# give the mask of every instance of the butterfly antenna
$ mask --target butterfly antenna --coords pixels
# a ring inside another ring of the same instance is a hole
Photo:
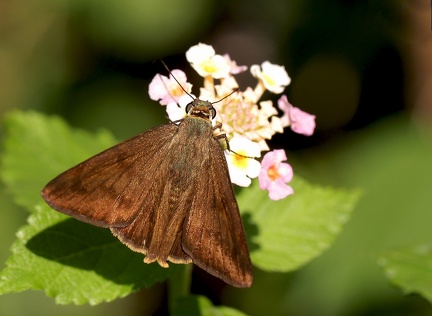
[[[189,93],[188,93],[180,83],[172,73],[168,67],[162,59],[160,60],[163,65],[168,72],[174,79],[185,93],[189,96],[194,100],[196,99]]]
[[[165,88],[168,93],[169,91],[169,90],[161,74],[158,74],[159,78],[160,76],[161,81]],[[169,92],[169,95],[174,102],[175,103],[177,103],[177,101]]]
[[[217,101],[213,102],[210,103],[214,104],[220,102],[230,96],[234,93],[239,91],[239,88],[234,89],[231,93],[230,93]]]

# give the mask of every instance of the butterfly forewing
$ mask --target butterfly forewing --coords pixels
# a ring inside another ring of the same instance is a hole
[[[157,202],[159,192],[153,189],[166,176],[158,164],[149,164],[149,158],[164,159],[170,147],[173,135],[178,128],[171,124],[163,125],[140,134],[133,138],[117,145],[83,162],[61,174],[46,185],[42,192],[42,196],[49,205],[59,211],[83,221],[100,227],[125,226],[132,222],[142,209],[143,200]]]

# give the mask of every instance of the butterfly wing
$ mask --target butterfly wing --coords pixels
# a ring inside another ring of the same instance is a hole
[[[154,188],[163,185],[162,180],[165,171],[158,165],[149,161],[159,161],[164,158],[169,148],[173,135],[178,128],[172,124],[167,124],[149,130],[106,150],[59,175],[45,186],[41,193],[45,201],[54,209],[88,223],[102,227],[121,227],[126,226],[133,221],[140,211],[147,206],[157,202],[160,197]]]
[[[230,179],[226,159],[218,140],[211,138],[209,162],[204,165],[209,169],[201,170],[201,175],[197,180],[196,186],[200,189],[200,194],[194,196],[191,208],[185,220],[182,241],[183,250],[190,256],[195,264],[229,284],[238,287],[251,287],[253,277],[252,266],[244,231],[237,203]]]
[[[197,141],[191,140],[191,121],[186,120],[179,125],[169,124],[160,126],[138,135],[91,158],[65,172],[54,179],[43,189],[42,195],[49,205],[59,211],[96,226],[109,227],[116,236],[131,249],[146,254],[145,263],[156,261],[162,266],[167,267],[166,259],[179,264],[193,262],[208,272],[237,287],[249,287],[252,282],[252,268],[241,219],[230,180],[226,160],[219,142],[211,136],[212,129],[210,125],[197,124],[199,133],[205,132],[208,136]]]
[[[116,227],[111,229],[115,236],[135,250],[141,252],[143,235],[147,235],[144,246],[146,255],[144,262],[149,263],[156,261],[163,267],[168,267],[167,261],[178,263],[192,263],[191,259],[183,250],[181,244],[181,240],[184,221],[196,192],[196,188],[192,185],[194,177],[190,170],[188,161],[190,157],[187,137],[182,137],[176,134],[173,139],[174,148],[166,152],[165,162],[157,167],[165,169],[161,179],[163,182],[154,188],[159,196],[157,200],[149,201],[144,201],[147,205],[145,212],[141,212],[128,226],[122,227]],[[147,212],[148,207],[152,209],[154,216],[149,220]],[[182,129],[181,125],[178,129]]]
[[[166,259],[178,263],[188,263],[192,261],[189,256],[185,254],[181,247],[181,231],[187,208],[184,204],[181,212],[177,212],[175,217],[170,216],[169,196],[174,192],[170,181],[169,168],[162,165],[169,166],[171,161],[176,159],[177,153],[170,148],[176,143],[176,136],[179,126],[172,124],[166,124],[140,134],[133,138],[108,149],[68,170],[49,182],[42,192],[42,196],[49,205],[59,211],[85,222],[102,227],[110,227],[113,234],[117,237],[132,250],[146,254],[150,247],[152,251],[151,256],[147,255],[146,262],[158,261],[161,266],[167,267]],[[166,239],[160,238],[162,233]],[[162,164],[165,159],[168,163]]]

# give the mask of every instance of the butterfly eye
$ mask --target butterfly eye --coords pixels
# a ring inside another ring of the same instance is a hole
[[[191,109],[194,105],[194,101],[193,101],[188,104],[187,105],[185,109],[187,114],[189,114],[189,113]]]
[[[211,119],[214,119],[215,118],[217,113],[215,109],[215,108],[212,107],[210,110],[211,115]]]

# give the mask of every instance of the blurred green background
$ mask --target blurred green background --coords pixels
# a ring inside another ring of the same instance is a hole
[[[213,45],[218,54],[227,53],[241,65],[261,64],[265,60],[284,65],[293,81],[285,92],[294,105],[317,116],[317,134],[308,138],[288,132],[272,140],[273,147],[284,147],[296,173],[316,184],[363,189],[364,195],[351,220],[330,250],[297,272],[289,274],[272,274],[256,271],[254,287],[244,290],[228,288],[198,273],[193,285],[193,293],[208,295],[214,302],[233,306],[252,315],[432,315],[430,303],[416,294],[406,295],[390,284],[376,260],[383,251],[431,241],[432,202],[430,198],[432,173],[432,153],[430,124],[432,117],[432,45],[429,2],[425,1],[260,0],[200,0],[127,0],[123,1],[71,0],[3,0],[0,5],[0,116],[12,109],[32,109],[62,116],[73,126],[95,131],[101,128],[109,129],[120,141],[166,121],[164,110],[147,97],[148,84],[156,73],[164,73],[162,66],[154,60],[161,58],[172,68],[182,68],[197,88],[202,83],[185,61],[184,53],[191,46],[201,42]],[[0,315],[150,315],[165,312],[166,288],[161,285],[137,293],[121,300],[96,306],[57,306],[41,292],[28,292],[0,296]],[[0,230],[0,263],[4,264],[18,228],[25,224],[27,213],[13,205],[2,185],[0,192],[1,213]],[[243,88],[256,83],[249,73],[237,76]]]

